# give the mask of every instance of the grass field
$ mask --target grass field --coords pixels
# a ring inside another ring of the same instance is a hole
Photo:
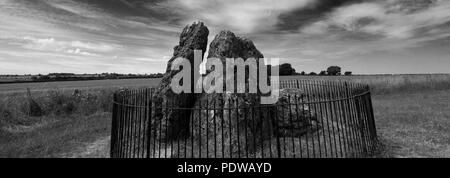
[[[308,80],[308,79],[321,80],[345,81],[368,84],[370,86],[372,93],[379,94],[386,94],[400,92],[410,92],[430,90],[435,90],[450,89],[450,74],[406,74],[404,75],[365,75],[343,76],[293,76],[281,77],[281,80],[299,79],[303,79]]]
[[[104,80],[88,81],[4,84],[0,85],[0,157],[104,157],[108,155],[108,140],[110,125],[110,100],[113,91],[122,87],[135,88],[156,86],[160,79],[128,79],[126,80]],[[382,157],[450,157],[450,90],[450,75],[438,74],[434,75],[384,75],[362,76],[300,76],[282,77],[281,80],[300,79],[329,80],[337,80],[368,83],[371,87],[376,121],[379,135],[385,146]],[[30,88],[32,92],[32,97],[39,105],[42,111],[42,116],[30,116],[29,99],[26,95],[26,88]],[[81,93],[74,95],[74,89],[81,89]]]
[[[108,136],[110,131],[110,113],[112,89],[91,89],[82,91],[74,95],[72,91],[62,90],[37,91],[32,93],[32,100],[37,102],[39,109],[32,109],[28,96],[24,92],[14,93],[0,93],[0,157],[59,157],[66,156],[76,148],[90,142],[94,141],[100,137]],[[39,115],[33,115],[31,110],[40,110]]]
[[[391,157],[450,157],[450,89],[438,91],[425,91],[404,93],[400,92],[384,95],[377,95],[373,96],[373,104],[378,132],[381,139],[386,145],[386,156]]]
[[[24,83],[0,84],[0,93],[8,93],[25,92],[29,87],[33,91],[42,91],[58,89],[62,90],[85,89],[98,89],[107,88],[130,87],[132,88],[137,87],[153,87],[159,83],[160,79],[156,78],[151,78],[149,79],[129,79],[107,80],[100,80],[78,81],[73,81],[51,82]]]
[[[411,74],[409,75],[365,75],[343,76],[284,76],[280,77],[280,80],[291,80],[295,79],[306,80],[322,80],[345,81],[355,82],[369,84],[373,92],[379,94],[395,93],[400,90],[404,91],[437,90],[450,88],[450,74]],[[28,83],[0,84],[0,93],[8,93],[25,92],[28,87],[33,91],[42,91],[58,89],[62,90],[85,89],[94,89],[128,87],[132,88],[141,87],[154,87],[159,83],[160,79],[150,78],[152,79],[133,79],[111,80],[74,81],[54,82]]]

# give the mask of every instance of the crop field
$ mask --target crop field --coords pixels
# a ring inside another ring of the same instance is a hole
[[[130,88],[153,87],[157,85],[160,79],[126,79],[122,80],[103,80],[33,83],[0,84],[0,157],[107,157],[109,150],[109,136],[111,120],[111,96],[114,91],[123,87]],[[384,146],[380,157],[450,157],[450,84],[450,75],[446,74],[422,75],[377,75],[333,76],[297,76],[281,77],[281,80],[290,80],[294,79],[307,80],[336,80],[358,82],[369,84],[372,91],[373,104],[378,134]],[[31,96],[27,96],[27,88],[31,89]],[[39,112],[32,111],[37,107],[30,107],[37,104]],[[75,93],[74,89],[79,89],[79,93]]]

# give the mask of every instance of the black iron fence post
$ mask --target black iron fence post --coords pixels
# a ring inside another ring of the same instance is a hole
[[[375,151],[378,141],[371,95],[369,86],[348,82],[312,81],[295,80],[279,82],[280,90],[284,92],[278,102],[272,105],[246,104],[241,102],[239,98],[207,97],[207,101],[199,101],[193,108],[177,108],[175,101],[168,101],[164,100],[158,104],[153,101],[154,89],[124,90],[113,94],[112,99],[111,140],[110,157],[131,158],[184,157],[218,157],[243,158],[290,157],[294,158],[311,157],[339,157],[368,156]],[[173,133],[172,126],[177,124],[175,119],[170,119],[171,115],[178,115],[182,113],[190,113],[187,129],[182,133]],[[159,114],[155,114],[155,109],[160,110]],[[290,90],[295,91],[290,95]]]
[[[110,151],[110,153],[111,157],[115,157],[115,153],[116,145],[115,147],[116,142],[117,126],[116,121],[117,123],[117,104],[115,103],[117,100],[117,93],[114,93],[113,96],[113,104],[112,111],[111,128],[111,136],[110,140],[111,140],[110,144],[112,145]]]
[[[364,122],[363,120],[361,106],[361,96],[357,96],[356,98],[355,96],[355,102],[357,115],[358,125],[360,132],[361,137],[360,137],[362,145],[362,148],[364,156],[368,155],[367,154],[367,147],[365,138],[365,127],[363,123]]]

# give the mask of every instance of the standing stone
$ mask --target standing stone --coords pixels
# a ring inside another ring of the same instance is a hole
[[[320,127],[319,121],[311,108],[311,104],[304,104],[308,102],[304,91],[299,89],[291,88],[285,88],[279,90],[279,97],[275,107],[271,108],[272,115],[276,116],[274,125],[275,130],[275,134],[280,137],[298,137],[302,136],[308,132],[312,133],[317,130],[318,127]]]
[[[191,65],[191,76],[194,76],[194,72],[200,72],[198,71],[194,71],[194,50],[201,50],[203,55],[206,51],[209,32],[208,28],[201,22],[194,22],[194,23],[185,27],[181,34],[179,44],[174,49],[173,57],[168,62],[166,71],[155,91],[153,101],[153,108],[155,108],[152,119],[153,129],[156,138],[161,140],[173,139],[181,136],[185,136],[188,134],[190,110],[186,109],[183,110],[171,108],[191,108],[195,101],[195,94],[193,94],[194,81],[194,77],[191,77],[192,93],[185,93],[177,94],[173,92],[170,85],[175,74],[176,74],[181,70],[171,70],[174,60],[180,57],[184,58],[190,61]]]
[[[251,156],[257,149],[261,148],[263,137],[268,139],[272,132],[266,132],[271,126],[268,109],[264,109],[264,107],[260,107],[260,95],[257,93],[236,93],[226,92],[225,87],[225,80],[224,82],[224,93],[201,94],[197,99],[194,108],[202,108],[194,111],[191,118],[193,125],[191,132],[195,142],[194,147],[195,153],[194,157],[234,157],[232,158]],[[219,58],[225,66],[225,58],[241,58],[245,61],[249,58],[261,59],[265,56],[256,48],[252,41],[241,37],[238,37],[233,33],[229,31],[221,31],[210,44],[208,58]],[[232,79],[227,76],[223,76],[227,80]],[[224,66],[223,72],[227,71]]]
[[[257,49],[252,41],[248,39],[241,37],[236,36],[233,32],[229,31],[222,31],[216,35],[214,40],[211,42],[209,51],[208,58],[220,58],[223,62],[227,58],[237,58],[239,57],[245,60],[249,58],[264,58],[263,54]]]

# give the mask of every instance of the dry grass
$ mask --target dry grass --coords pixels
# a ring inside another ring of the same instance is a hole
[[[105,136],[107,137],[101,137],[93,142],[91,142],[83,144],[71,152],[62,154],[61,157],[66,158],[107,158],[111,155],[109,155],[110,145],[110,136]]]
[[[66,84],[59,90],[51,89],[60,84],[56,82],[40,88],[35,85],[32,95],[45,113],[40,117],[30,117],[27,110],[26,86],[20,84],[8,85],[0,85],[0,157],[103,157],[108,155],[107,141],[99,139],[109,136],[110,118],[110,99],[112,92],[119,86],[142,87],[142,81],[127,81],[123,80],[118,84],[113,81],[103,81],[97,84],[85,81]],[[383,157],[450,157],[450,129],[450,75],[443,74],[435,75],[385,75],[363,76],[340,76],[336,77],[328,76],[302,76],[282,77],[282,80],[291,79],[337,80],[359,82],[370,84],[373,94],[373,99],[376,122],[381,140],[385,145]],[[82,91],[83,97],[72,97],[74,88],[99,88],[103,89],[86,89]],[[151,82],[143,86],[152,86]],[[301,144],[297,139],[295,143]]]
[[[109,135],[111,98],[113,90],[86,90],[74,95],[73,91],[59,90],[50,90],[32,93],[32,97],[43,111],[44,115],[37,117],[30,115],[29,108],[30,102],[27,102],[28,98],[25,93],[3,94],[0,101],[0,157],[58,157],[62,153],[70,150],[85,142],[89,142],[96,139],[100,136],[104,136]]]
[[[0,157],[60,157],[64,153],[73,151],[73,149],[85,144],[96,140],[100,137],[104,137],[109,136],[110,128],[110,113],[97,113],[90,116],[74,116],[55,117],[47,116],[43,117],[42,120],[51,119],[56,121],[52,123],[41,126],[31,130],[24,131],[19,133],[10,131],[3,129],[0,130]]]
[[[437,90],[450,89],[450,74],[412,74],[404,75],[366,75],[344,76],[295,76],[281,77],[281,80],[298,79],[303,79],[307,80],[311,79],[316,80],[346,81],[353,82],[368,84],[374,94],[385,94],[401,92],[409,92],[420,91]]]
[[[70,81],[50,82],[24,83],[0,84],[0,93],[7,93],[12,94],[10,93],[26,92],[26,89],[29,88],[34,92],[39,91],[43,91],[59,89],[70,90],[79,89],[83,90],[100,89],[104,89],[108,90],[112,88],[125,87],[133,88],[140,87],[155,87],[159,83],[160,79],[156,78],[149,79],[128,79],[106,80],[99,80],[77,81]]]
[[[385,95],[377,95],[373,96],[373,104],[378,132],[381,139],[385,144],[387,149],[384,153],[386,157],[450,157],[450,90],[444,90],[440,91],[428,91],[408,93],[397,93]]]

